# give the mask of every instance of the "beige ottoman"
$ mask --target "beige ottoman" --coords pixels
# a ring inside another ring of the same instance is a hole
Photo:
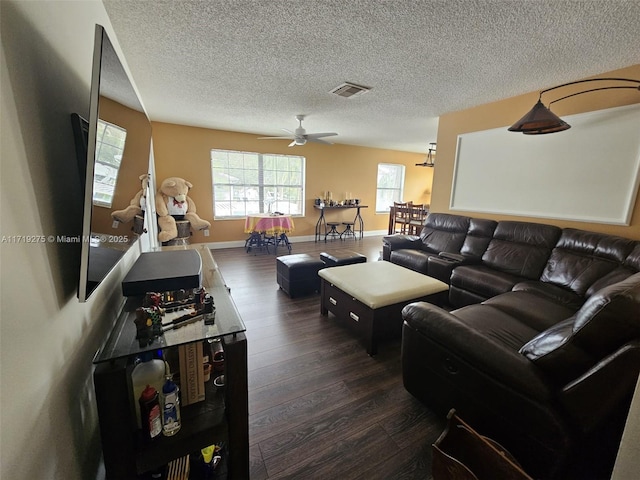
[[[321,314],[326,316],[330,310],[341,321],[345,322],[355,329],[364,339],[367,353],[374,356],[377,352],[377,343],[380,338],[386,338],[400,335],[402,327],[402,310],[407,304],[418,301],[426,301],[439,305],[448,290],[448,284],[386,261],[378,261],[322,269],[317,273],[321,278]]]

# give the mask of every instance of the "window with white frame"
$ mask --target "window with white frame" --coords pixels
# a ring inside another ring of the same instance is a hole
[[[98,120],[96,140],[96,146],[94,172],[93,193],[93,204],[99,206],[111,208],[120,166],[125,146],[127,133],[126,129],[102,120]]]
[[[377,180],[376,205],[376,213],[380,213],[389,212],[391,206],[395,202],[402,202],[403,194],[405,171],[405,165],[394,164],[378,163]]]
[[[278,212],[297,216],[304,215],[304,200],[305,158],[301,156],[269,154],[226,150],[211,150],[211,162],[214,198],[213,197],[214,219],[237,218],[252,214]]]

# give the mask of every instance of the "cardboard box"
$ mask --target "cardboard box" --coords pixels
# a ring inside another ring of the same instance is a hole
[[[205,400],[205,389],[203,365],[203,346],[201,341],[184,345],[178,347],[179,356],[180,374],[181,404],[185,406]]]

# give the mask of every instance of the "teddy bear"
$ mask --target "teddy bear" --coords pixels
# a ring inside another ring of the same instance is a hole
[[[179,177],[169,177],[162,182],[157,192],[155,201],[159,227],[158,240],[161,242],[167,242],[177,237],[178,233],[176,223],[176,218],[188,220],[192,228],[196,230],[204,230],[211,226],[210,222],[202,219],[197,215],[195,203],[188,195],[188,190],[194,186],[191,183]]]
[[[113,219],[121,223],[127,223],[134,219],[135,215],[142,215],[146,208],[146,192],[148,185],[148,174],[144,174],[139,176],[142,184],[142,188],[133,198],[130,202],[129,206],[122,210],[113,211],[111,215]]]

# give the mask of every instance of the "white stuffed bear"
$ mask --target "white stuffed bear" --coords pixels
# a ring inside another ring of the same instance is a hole
[[[190,222],[191,228],[198,230],[204,230],[211,226],[210,222],[202,219],[197,215],[195,203],[188,195],[188,190],[194,186],[191,183],[179,177],[169,177],[162,182],[158,190],[156,197],[156,212],[158,216],[158,223],[159,227],[158,240],[161,242],[167,242],[177,237],[178,233],[176,224],[175,217],[183,217]]]

